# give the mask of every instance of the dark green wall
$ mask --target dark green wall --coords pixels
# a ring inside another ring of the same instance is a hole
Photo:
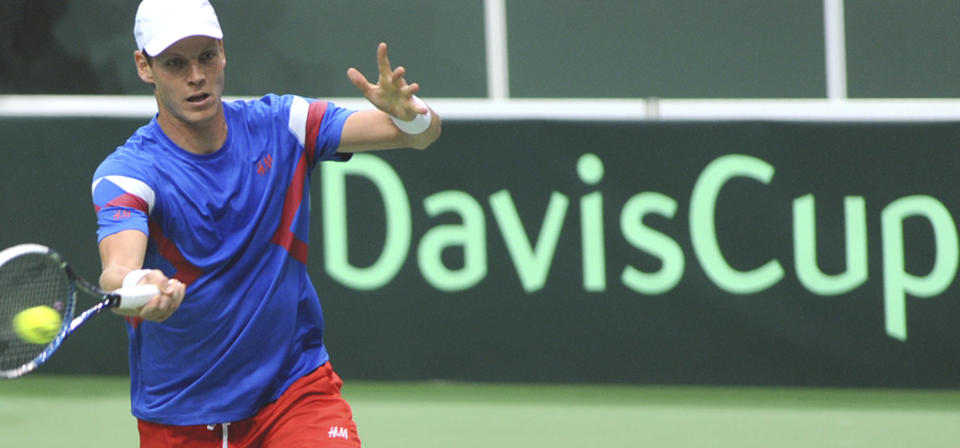
[[[715,2],[696,0],[663,1],[655,0],[619,0],[599,2],[576,1],[525,0],[507,2],[510,46],[511,95],[518,97],[634,97],[702,98],[803,97],[825,97],[822,2],[772,2],[760,0],[742,0]]]
[[[293,93],[316,97],[357,96],[356,90],[344,74],[351,65],[376,79],[376,46],[383,40],[390,45],[391,62],[408,67],[408,80],[422,83],[424,97],[478,97],[486,95],[482,2],[418,0],[399,2],[379,0],[332,1],[285,0],[277,3],[252,0],[214,1],[224,33],[228,65],[226,95],[261,95],[268,92]],[[134,42],[132,28],[138,2],[130,0],[65,1],[61,0],[0,1],[0,93],[150,94],[150,89],[137,78],[133,63]]]
[[[328,324],[328,346],[340,374],[348,378],[499,380],[753,385],[960,387],[957,318],[960,316],[955,265],[932,298],[901,293],[906,318],[902,334],[890,331],[895,281],[903,272],[926,279],[937,264],[937,254],[956,256],[956,142],[960,141],[960,124],[885,124],[769,123],[769,122],[688,123],[452,122],[445,125],[444,136],[428,152],[399,151],[358,158],[347,164],[324,165],[313,183],[310,271],[323,300]],[[144,121],[135,119],[0,119],[0,247],[35,241],[60,249],[84,277],[97,278],[95,222],[89,196],[90,175],[104,156]],[[346,177],[349,263],[362,270],[380,259],[387,227],[406,223],[386,220],[383,201],[409,206],[411,238],[396,267],[379,287],[330,274],[322,216],[339,212],[323,200],[324,179],[336,179],[330,168],[353,167],[362,171],[385,161],[375,176],[398,178],[401,187],[385,192],[375,188],[368,174],[354,174]],[[842,211],[847,198],[863,198],[864,224],[853,233],[866,239],[866,278],[834,296],[814,292],[800,278],[793,237],[796,199],[813,194],[815,207],[817,268],[834,276],[850,268],[845,260],[845,223],[852,220]],[[782,267],[781,278],[747,293],[732,292],[709,274],[719,263],[706,261],[694,241],[696,197],[709,169],[732,169],[714,204],[717,242],[727,264],[740,271],[752,271],[774,260]],[[42,371],[120,373],[125,371],[125,335],[119,317],[102,316],[76,334]],[[432,281],[445,272],[455,273],[466,268],[464,243],[451,240],[427,259],[440,259],[443,267],[426,268],[418,261],[426,241],[440,236],[441,229],[462,229],[467,218],[452,212],[428,214],[426,203],[446,195],[461,194],[456,204],[476,206],[484,230],[472,234],[470,244],[486,247],[482,274],[472,283],[444,290]],[[895,233],[882,216],[919,195],[939,204],[949,218],[936,224],[920,215],[905,217]],[[623,281],[625,269],[661,275],[679,259],[666,256],[669,245],[679,250],[680,276],[658,292],[643,292]],[[508,249],[556,252],[542,259],[545,275],[538,285],[527,261],[518,265]],[[902,270],[885,244],[902,234],[905,253]],[[600,270],[603,287],[588,287],[584,270]],[[603,213],[593,215],[581,200],[601,197]],[[584,230],[581,218],[597,216],[603,232]],[[560,226],[555,243],[545,236],[545,220]],[[647,229],[639,244],[659,243],[658,249],[638,244],[628,234]],[[757,166],[772,170],[766,182],[757,178]],[[591,162],[600,162],[600,177],[589,175]],[[598,261],[584,262],[583,253],[602,254]],[[513,209],[520,227],[508,223]],[[626,210],[647,209],[642,217]]]
[[[847,34],[849,95],[853,97],[954,98],[960,96],[960,43],[956,33],[960,28],[960,2],[943,0],[845,0]]]
[[[823,1],[606,0],[602,2],[529,0],[507,0],[506,4],[511,93],[514,97],[816,98],[825,96]],[[307,1],[214,0],[225,32],[229,65],[227,95],[258,96],[268,92],[293,93],[316,97],[357,96],[344,73],[352,65],[372,76],[375,71],[375,47],[380,40],[391,44],[391,61],[407,66],[410,80],[422,83],[424,97],[485,97],[487,88],[483,0],[409,0]],[[150,94],[134,73],[132,26],[137,2],[130,0],[6,0],[0,3],[0,93]],[[955,0],[849,0],[845,1],[849,97],[957,97],[960,90],[960,46],[955,34],[960,25],[960,7]]]

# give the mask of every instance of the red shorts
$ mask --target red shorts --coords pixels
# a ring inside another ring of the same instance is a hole
[[[262,408],[256,415],[247,419],[227,424],[184,426],[166,425],[139,420],[140,448],[213,448],[218,447],[241,448],[268,447],[298,448],[302,447],[359,448],[361,444],[349,405],[340,395],[342,380],[333,370],[329,362],[313,372],[299,379],[275,401]]]

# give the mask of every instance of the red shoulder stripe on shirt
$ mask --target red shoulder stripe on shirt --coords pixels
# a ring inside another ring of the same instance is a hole
[[[147,201],[131,193],[126,193],[115,198],[108,202],[104,207],[126,207],[139,210],[148,215],[149,211]]]
[[[304,144],[308,160],[312,166],[316,164],[315,152],[316,141],[324,118],[328,103],[325,101],[319,100],[310,104],[307,115],[306,126],[306,136]]]

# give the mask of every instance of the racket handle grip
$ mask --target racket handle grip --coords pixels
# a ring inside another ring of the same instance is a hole
[[[112,292],[117,295],[121,296],[116,309],[135,309],[142,306],[155,296],[159,294],[158,286],[151,284],[124,287],[123,287]]]

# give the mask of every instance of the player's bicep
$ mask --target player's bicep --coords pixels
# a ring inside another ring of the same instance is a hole
[[[97,178],[92,185],[92,192],[98,227],[98,242],[102,263],[101,286],[107,290],[112,290],[120,287],[125,274],[142,266],[148,242],[149,228],[149,215],[155,201],[155,195],[151,187],[139,179],[118,175],[111,175]]]
[[[113,175],[99,178],[94,181],[92,188],[94,207],[97,216],[98,230],[98,241],[117,232],[127,230],[137,230],[149,235],[148,224],[148,218],[155,201],[154,191],[144,181],[130,177]]]

